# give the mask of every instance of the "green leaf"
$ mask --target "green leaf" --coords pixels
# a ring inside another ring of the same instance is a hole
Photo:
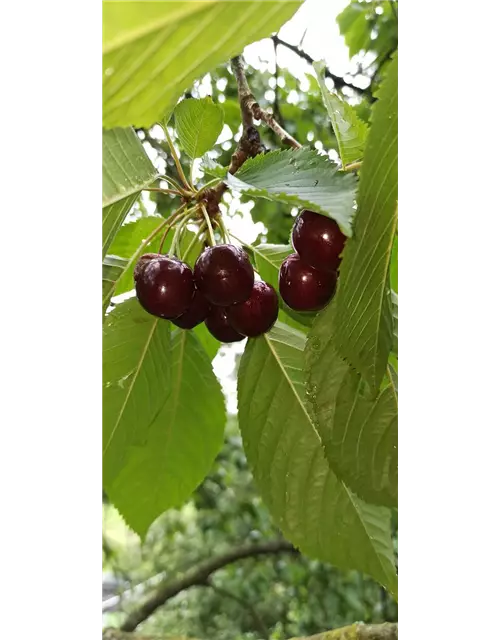
[[[265,8],[257,1],[224,2],[213,1],[205,2],[103,2],[103,122],[106,127],[127,126],[148,127],[170,113],[182,93],[195,80],[242,51],[246,45],[270,35],[292,16],[300,5],[299,1],[283,2],[275,1],[266,3]]]
[[[104,257],[114,237],[142,189],[152,183],[157,178],[157,172],[147,156],[141,143],[132,129],[114,129],[109,131],[103,131],[102,146],[102,172],[103,242],[102,253]]]
[[[160,216],[147,216],[121,226],[110,248],[110,252],[123,258],[131,259],[135,252],[154,230],[159,228],[166,221]],[[135,265],[141,254],[158,251],[163,232],[161,231],[142,247],[138,257],[126,267],[113,295],[120,295],[134,288],[133,272]],[[197,240],[186,261],[192,266],[203,247],[201,242]],[[194,235],[192,231],[186,230],[181,241],[182,254],[186,250]],[[162,248],[164,253],[169,251],[173,237],[173,230],[170,230]]]
[[[212,336],[206,327],[204,323],[202,323],[194,328],[194,331],[199,342],[203,347],[209,358],[211,362],[216,355],[220,347],[221,343],[217,339]]]
[[[253,471],[255,481],[274,519],[288,539],[306,555],[331,563],[342,569],[356,569],[369,574],[394,593],[397,587],[390,531],[390,512],[384,508],[366,504],[354,495],[331,471],[324,457],[322,446],[307,407],[304,383],[304,355],[305,337],[302,333],[278,323],[274,329],[264,336],[248,341],[240,366],[238,381],[239,422],[246,454]]]
[[[368,13],[371,9],[370,4],[353,1],[337,16],[337,22],[339,26],[340,32],[344,36],[345,42],[349,49],[349,55],[351,58],[362,50],[368,50],[370,46],[371,25],[367,18]]]
[[[392,309],[393,323],[393,342],[392,349],[393,353],[397,356],[398,350],[398,294],[391,290]]]
[[[213,147],[222,130],[224,122],[224,113],[222,108],[214,103],[210,97],[200,99],[186,99],[179,103],[174,110],[175,122],[175,128],[181,144],[185,151],[192,159],[199,158]]]
[[[208,472],[222,444],[225,421],[224,399],[207,355],[192,332],[175,330],[170,338],[171,323],[149,315],[142,310],[134,298],[120,305],[107,316],[104,330],[103,389],[103,457],[104,487],[111,500],[134,530],[143,538],[151,523],[166,509],[180,506],[190,495]]]
[[[329,91],[325,83],[325,71],[326,65],[323,61],[313,63],[322,95],[338,144],[338,148],[343,167],[363,157],[364,148],[368,130],[366,123],[359,119],[353,107],[349,105],[346,101],[339,96]]]
[[[228,168],[221,165],[207,155],[204,155],[201,163],[200,168],[204,173],[214,177],[223,180],[227,176]]]
[[[306,373],[311,411],[331,469],[354,492],[369,503],[397,508],[397,397],[390,383],[374,398],[368,385],[361,376],[336,350],[336,334],[340,329],[336,316],[335,303],[318,314],[308,337],[306,351]]]
[[[110,301],[116,280],[119,278],[129,262],[116,256],[106,256],[103,261],[102,268],[102,284],[103,306],[103,315],[105,313]]]
[[[264,244],[260,244],[252,247],[255,256],[256,268],[259,274],[264,281],[270,284],[276,289],[278,289],[279,279],[279,271],[282,263],[287,256],[294,252],[293,248],[289,245]]]
[[[391,256],[390,269],[390,284],[392,289],[397,293],[398,291],[398,237],[396,232],[394,239]]]
[[[296,150],[275,151],[259,155],[246,161],[235,175],[226,175],[226,182],[231,187],[252,196],[261,197],[295,206],[301,206],[328,216],[336,221],[344,234],[349,237],[352,235],[352,220],[354,216],[354,200],[356,185],[356,180],[353,174],[339,172],[334,164],[325,156],[321,156],[311,149],[303,148]]]
[[[358,203],[354,237],[346,243],[340,273],[339,286],[335,298],[336,311],[335,325],[338,329],[336,336],[336,348],[366,379],[375,394],[386,371],[387,362],[392,343],[392,320],[388,280],[390,258],[397,221],[397,155],[398,133],[397,90],[397,55],[392,61],[381,87],[379,99],[374,106],[373,117],[360,176]]]

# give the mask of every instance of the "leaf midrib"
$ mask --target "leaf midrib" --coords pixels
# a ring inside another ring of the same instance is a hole
[[[296,398],[309,423],[313,429],[318,439],[321,448],[322,441],[305,407],[303,402],[276,351],[268,334],[264,334],[264,338],[268,344],[270,350],[275,358],[277,363],[291,387]],[[371,537],[366,527],[364,520],[361,515],[357,504],[348,488],[342,480],[336,476],[335,476],[337,480],[342,486],[346,492],[349,499],[358,516],[360,522],[370,544],[374,550],[376,556],[382,570],[387,579],[387,584],[392,586],[393,582],[392,576],[388,575],[385,567],[385,563],[381,562],[379,553],[373,546]],[[295,349],[294,345],[286,344],[291,348]],[[334,476],[333,472],[328,465],[329,470]]]
[[[113,438],[121,420],[125,409],[128,402],[137,379],[143,365],[144,360],[150,345],[159,320],[155,319],[153,323],[142,352],[137,367],[127,391],[124,401],[114,426],[103,452],[103,456],[105,455]]]
[[[163,17],[155,21],[136,29],[127,31],[127,34],[113,40],[107,45],[103,45],[102,51],[104,56],[105,55],[130,44],[136,40],[159,31],[173,21],[172,16],[168,14]],[[189,9],[173,17],[176,22],[181,21],[191,16],[196,13],[204,10],[211,5],[215,4],[217,0],[204,0],[204,3],[184,3]]]

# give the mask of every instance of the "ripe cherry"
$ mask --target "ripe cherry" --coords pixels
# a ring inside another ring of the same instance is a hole
[[[279,281],[280,294],[287,305],[292,309],[298,311],[315,311],[323,308],[334,294],[337,278],[337,274],[318,270],[308,264],[297,254],[292,254],[285,259],[280,268]]]
[[[145,310],[158,317],[170,319],[175,318],[186,312],[192,300],[194,293],[194,287],[193,274],[189,266],[178,259],[159,254],[139,262],[134,272],[137,298]]]
[[[210,333],[217,339],[223,342],[229,343],[243,340],[246,337],[235,330],[229,322],[226,309],[219,306],[213,306],[210,310],[205,322],[205,324]]]
[[[203,293],[210,303],[221,306],[227,306],[244,301],[251,295],[254,282],[254,274],[252,266],[246,254],[243,250],[232,245],[219,245],[206,248],[197,259],[194,270],[194,277],[197,288]]]
[[[297,217],[294,224],[292,234],[292,243],[295,250],[305,262],[318,269],[331,272],[336,272],[341,261],[340,255],[343,250],[346,239],[335,221],[327,217],[305,209]]]
[[[278,318],[279,304],[277,293],[271,285],[261,281],[255,281],[250,297],[246,301],[233,305],[227,308],[227,314],[230,324],[240,333],[249,337],[255,337],[265,333],[270,330]]]
[[[193,328],[205,320],[209,312],[210,306],[207,300],[199,290],[196,290],[187,311],[178,317],[172,320],[173,324],[183,329],[191,329]]]

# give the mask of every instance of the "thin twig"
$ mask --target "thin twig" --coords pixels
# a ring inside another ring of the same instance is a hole
[[[369,86],[364,89],[356,86],[346,81],[340,76],[333,74],[329,69],[325,69],[325,76],[331,78],[334,82],[336,88],[343,87],[349,87],[359,94],[364,95],[371,101],[374,100]],[[314,60],[310,55],[297,46],[283,40],[277,35],[273,35],[271,38],[275,44],[281,45],[287,48],[312,65]]]
[[[284,540],[273,540],[250,545],[236,547],[221,555],[212,557],[199,563],[186,572],[183,576],[166,581],[161,585],[135,610],[130,613],[121,626],[121,631],[133,631],[154,612],[177,594],[193,586],[198,585],[204,586],[212,574],[218,570],[241,559],[285,552],[295,554],[299,553],[291,544]]]
[[[287,132],[283,128],[275,119],[273,115],[263,110],[257,102],[250,89],[245,75],[242,55],[231,60],[232,69],[237,81],[240,103],[242,114],[243,127],[248,127],[253,125],[253,118],[264,121],[279,137],[283,143],[294,148],[300,148],[301,144],[296,140]]]
[[[168,131],[167,123],[162,125],[166,138],[168,144],[178,172],[180,178],[183,184],[188,191],[192,192],[193,188],[187,179],[184,173],[180,160],[176,151],[171,137]]]
[[[212,226],[208,213],[204,204],[202,202],[201,207],[207,226],[208,232],[210,240],[211,246],[215,246],[217,244],[216,243]]]

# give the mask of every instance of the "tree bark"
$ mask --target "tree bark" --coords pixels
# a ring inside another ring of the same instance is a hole
[[[163,583],[134,611],[130,613],[121,627],[121,631],[133,631],[155,611],[169,600],[182,591],[196,585],[206,585],[209,578],[213,573],[222,568],[241,559],[285,552],[298,554],[297,550],[291,544],[284,540],[274,540],[258,544],[241,546],[233,549],[221,555],[204,561],[193,567],[180,577]]]
[[[289,639],[292,640],[398,640],[398,627],[397,623],[388,623],[369,625],[365,625],[361,623],[355,624],[311,636]],[[115,629],[108,629],[103,631],[103,640],[197,640],[194,638],[189,638],[178,636],[144,636],[134,633],[128,633]]]

